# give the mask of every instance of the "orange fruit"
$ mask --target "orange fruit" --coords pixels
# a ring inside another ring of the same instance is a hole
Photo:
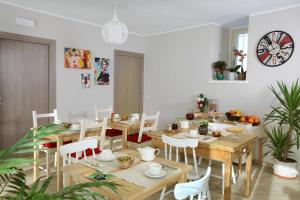
[[[254,119],[253,118],[249,118],[248,120],[248,124],[249,123],[253,124],[254,123]]]

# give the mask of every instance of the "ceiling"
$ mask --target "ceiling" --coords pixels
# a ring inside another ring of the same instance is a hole
[[[150,35],[203,24],[210,23],[232,26],[243,26],[247,25],[247,17],[250,14],[296,5],[300,5],[300,0],[117,0],[118,8],[118,13],[119,19],[125,23],[128,27],[130,32],[145,35]],[[0,3],[4,3],[49,13],[101,25],[112,18],[113,10],[113,0],[0,0]]]

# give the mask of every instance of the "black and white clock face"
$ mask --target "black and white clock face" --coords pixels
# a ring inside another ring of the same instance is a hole
[[[292,56],[294,49],[294,42],[292,38],[288,33],[281,31],[272,31],[263,36],[258,43],[256,52],[257,54],[258,60],[263,64],[270,67],[275,67],[283,64],[288,61],[291,56]]]

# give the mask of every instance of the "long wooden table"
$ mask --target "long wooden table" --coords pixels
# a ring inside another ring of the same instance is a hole
[[[229,200],[231,192],[231,172],[232,164],[233,160],[238,159],[242,156],[244,148],[247,152],[246,159],[246,168],[245,191],[245,196],[250,196],[251,190],[251,172],[253,153],[253,145],[258,139],[257,135],[252,133],[245,133],[239,135],[239,140],[233,140],[232,135],[226,136],[221,136],[219,139],[209,143],[200,142],[196,150],[197,155],[206,158],[219,161],[225,163],[224,176],[224,200]],[[163,134],[171,136],[177,133],[166,133],[162,131],[151,132],[152,140],[152,144],[155,148],[164,147],[164,145],[161,140],[161,137]]]
[[[117,188],[117,194],[107,188],[91,188],[98,192],[99,192],[106,197],[110,199],[135,200],[141,200],[147,198],[152,195],[160,191],[164,188],[172,184],[179,182],[186,182],[187,176],[188,171],[192,169],[192,167],[188,165],[182,163],[178,163],[160,158],[156,157],[154,161],[160,163],[164,163],[181,169],[180,174],[176,174],[172,176],[164,177],[166,178],[157,179],[157,182],[153,186],[145,188],[134,184],[122,179],[115,177],[110,180],[108,180],[123,185]],[[69,184],[78,183],[91,182],[91,180],[83,176],[92,169],[88,167],[81,164],[73,164],[63,168],[63,172],[67,175],[72,176],[69,179]],[[131,153],[129,154],[138,153],[128,150],[123,150],[120,152]]]

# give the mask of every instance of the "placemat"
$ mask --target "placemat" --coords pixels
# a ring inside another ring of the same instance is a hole
[[[139,164],[136,165],[136,166],[111,174],[117,177],[127,181],[134,184],[145,188],[150,187],[157,183],[158,181],[163,179],[180,173],[182,169],[160,163],[163,167],[163,169],[167,171],[167,175],[159,179],[151,178],[145,175],[144,172],[148,169],[150,164],[155,162],[143,162]]]
[[[198,143],[199,142],[209,143],[214,141],[218,139],[217,137],[208,136],[204,135],[199,135],[196,137],[189,137],[189,133],[187,132],[183,132],[179,133],[175,135],[173,135],[173,137],[183,139],[198,139]]]

